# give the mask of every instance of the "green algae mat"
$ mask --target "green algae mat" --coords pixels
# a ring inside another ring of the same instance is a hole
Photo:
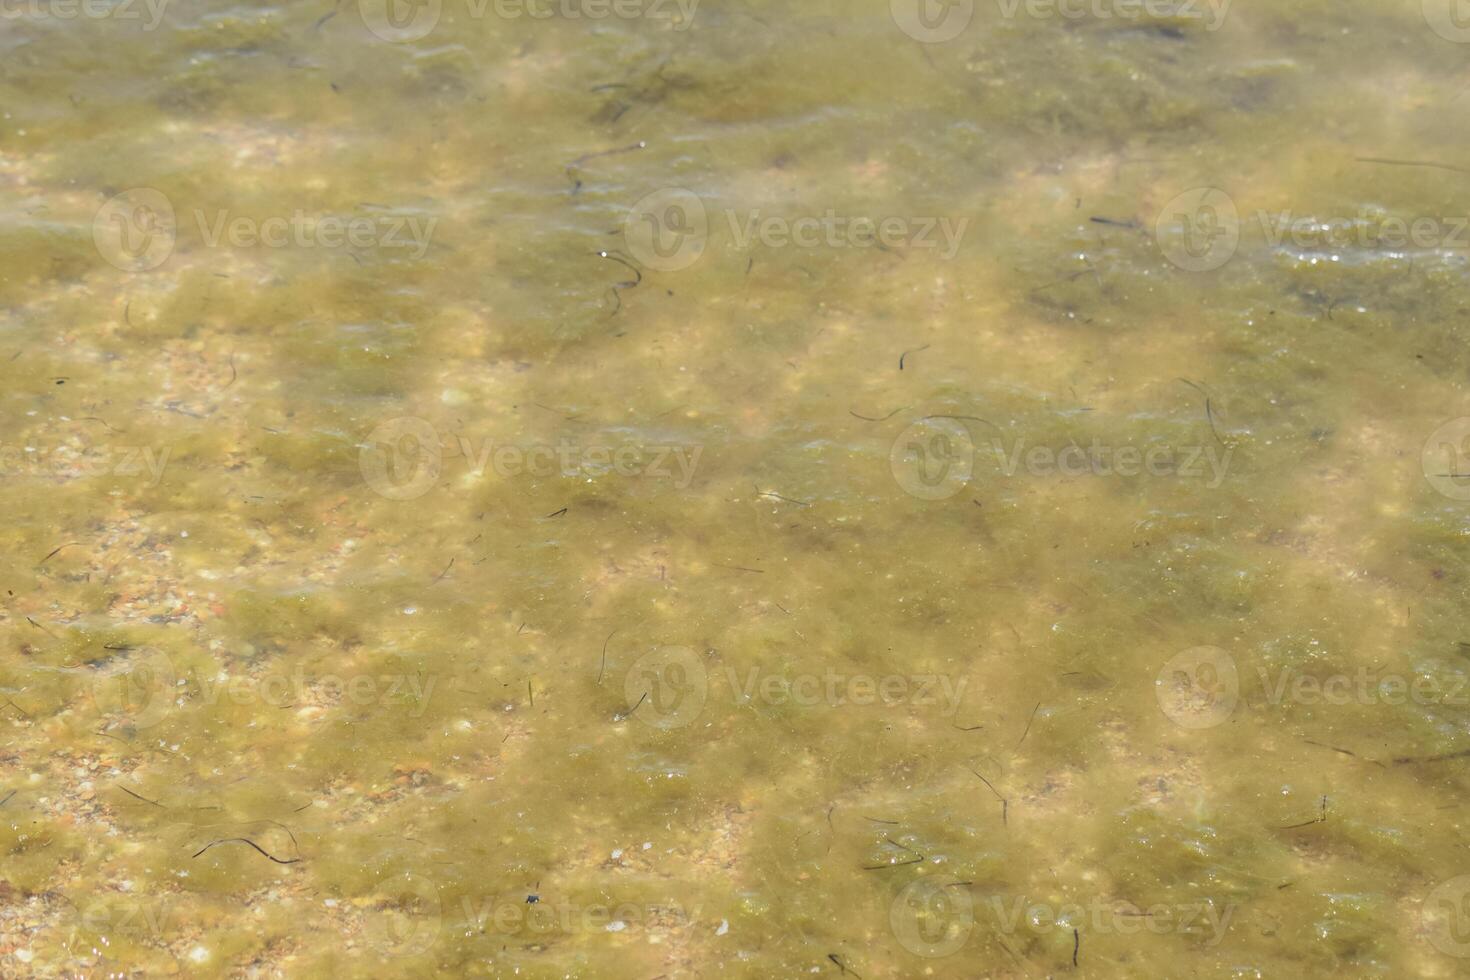
[[[1470,974],[1470,568],[1470,10],[1446,0],[308,0],[0,0],[0,977],[1043,978],[1455,977]]]

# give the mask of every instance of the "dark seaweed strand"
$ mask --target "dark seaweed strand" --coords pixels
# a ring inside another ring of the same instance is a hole
[[[213,841],[191,856],[197,858],[218,844],[233,843],[242,843],[249,846],[273,862],[284,865],[299,863],[302,858],[286,859],[277,858],[247,838],[227,838]]]

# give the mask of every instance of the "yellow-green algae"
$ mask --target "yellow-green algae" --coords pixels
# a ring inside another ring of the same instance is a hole
[[[0,973],[9,976],[798,976],[1458,976],[1466,968],[1428,910],[1440,884],[1470,871],[1464,841],[1465,699],[1272,698],[1280,675],[1423,677],[1444,695],[1465,682],[1467,503],[1436,491],[1420,452],[1432,431],[1467,412],[1466,247],[1303,249],[1271,244],[1253,216],[1465,215],[1465,173],[1358,158],[1465,164],[1464,47],[1435,33],[1417,3],[1312,0],[1231,6],[1217,31],[1192,18],[1009,17],[986,3],[956,40],[923,46],[904,35],[880,0],[704,1],[691,20],[479,17],[450,0],[428,37],[394,44],[369,33],[355,4],[233,5],[169,4],[161,22],[32,14],[0,22],[0,402],[4,425]],[[827,214],[968,219],[960,251],[737,246],[726,210],[794,218]],[[211,246],[195,213],[265,220],[297,213],[437,219],[426,249]],[[989,443],[1192,447],[1229,457],[1223,478],[1002,472]],[[626,286],[624,217],[645,194],[679,186],[704,199],[712,233],[700,262]],[[1193,274],[1169,263],[1151,233],[1166,201],[1201,185],[1225,189],[1244,220],[1239,252],[1220,269]],[[155,270],[118,269],[94,241],[94,217],[111,196],[141,186],[163,192],[179,218],[174,252]],[[476,456],[488,446],[697,448],[691,481],[648,472],[498,473]],[[941,501],[905,493],[889,455],[907,425],[949,414],[978,448],[970,485]],[[1160,667],[1198,646],[1223,649],[1239,667],[1239,703],[1218,726],[1182,728],[1159,708]],[[944,677],[958,704],[810,704],[731,689],[756,677]],[[363,450],[384,423],[421,418],[443,439],[442,474],[411,501],[377,492]],[[687,650],[708,678],[702,708],[685,726],[650,726],[624,681],[658,649]],[[1172,928],[1125,928],[1117,909],[1196,909],[1202,916]],[[970,927],[948,956],[930,913]]]

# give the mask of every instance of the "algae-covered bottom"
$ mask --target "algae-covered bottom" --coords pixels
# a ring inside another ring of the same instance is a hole
[[[1470,764],[1467,421],[1465,38],[1444,4],[1408,2],[933,4],[878,0],[231,5],[212,1],[69,6],[56,1],[0,9],[0,631],[0,976],[581,977],[1461,976],[1470,960],[1464,793]]]

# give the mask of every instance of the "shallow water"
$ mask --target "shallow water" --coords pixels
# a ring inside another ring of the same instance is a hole
[[[5,512],[0,701],[0,976],[623,977],[1458,976],[1470,958],[1470,856],[1464,842],[1470,638],[1463,614],[1470,536],[1467,308],[1466,29],[1447,3],[1379,2],[978,4],[928,8],[869,0],[423,4],[13,3],[0,6],[0,497]]]

